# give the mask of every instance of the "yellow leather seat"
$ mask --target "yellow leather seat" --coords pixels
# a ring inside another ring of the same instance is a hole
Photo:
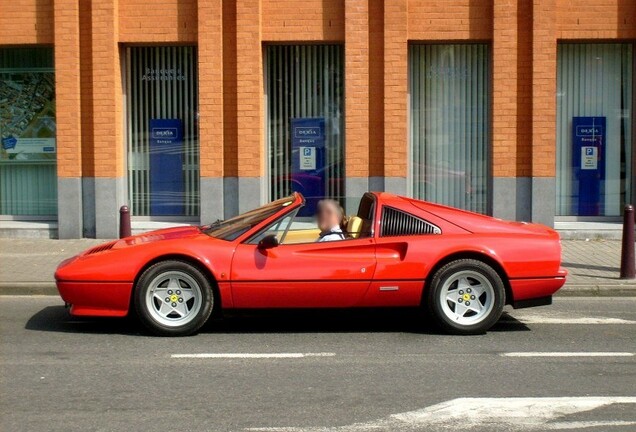
[[[352,238],[359,238],[362,230],[363,224],[363,219],[357,216],[353,216],[348,219],[347,225],[347,231],[348,235]]]

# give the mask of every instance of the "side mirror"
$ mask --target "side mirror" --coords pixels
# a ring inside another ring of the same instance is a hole
[[[265,250],[273,248],[278,246],[279,244],[278,238],[273,234],[269,235],[268,235],[259,241],[258,245],[258,249],[263,250]]]

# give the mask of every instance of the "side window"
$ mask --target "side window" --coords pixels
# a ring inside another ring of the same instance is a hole
[[[297,211],[293,211],[293,212],[277,220],[267,227],[261,231],[247,242],[249,244],[257,244],[264,238],[270,235],[276,235],[279,243],[283,243],[286,234],[290,226],[296,215]]]
[[[430,235],[441,234],[441,229],[427,221],[411,214],[391,207],[384,206],[382,209],[380,237],[419,235]]]

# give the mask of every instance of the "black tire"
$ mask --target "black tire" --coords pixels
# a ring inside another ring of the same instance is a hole
[[[140,321],[151,333],[160,336],[186,336],[195,333],[206,323],[214,308],[215,296],[210,282],[202,272],[191,264],[182,261],[172,260],[167,260],[156,263],[143,272],[135,286],[134,297],[135,310]],[[171,308],[172,312],[166,314]],[[166,305],[161,304],[165,301]]]
[[[500,275],[489,265],[481,261],[473,259],[460,259],[451,262],[440,268],[433,276],[427,289],[426,296],[426,305],[435,322],[440,328],[449,333],[459,335],[470,335],[483,334],[497,322],[502,314],[505,303],[505,287]],[[466,310],[466,316],[458,316],[457,309],[459,303],[465,305],[471,301],[484,311],[477,313],[464,306],[462,310]],[[464,275],[469,282],[468,290],[473,292],[464,292],[460,289],[459,278]],[[478,293],[478,299],[473,295],[480,286],[484,286],[484,292],[488,292],[490,299]],[[459,296],[457,301],[453,300],[455,295]],[[476,283],[474,288],[469,284],[474,282]],[[454,297],[448,301],[447,296]],[[449,317],[455,312],[454,318]],[[481,307],[485,302],[487,307]],[[470,296],[465,300],[464,295]],[[449,291],[446,291],[446,284]]]

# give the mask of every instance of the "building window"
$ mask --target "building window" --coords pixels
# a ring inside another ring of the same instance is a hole
[[[631,201],[632,193],[632,68],[633,44],[582,44],[564,43],[558,45],[557,62],[557,156],[556,201],[557,215],[574,216],[615,216],[620,214],[623,204]]]
[[[57,214],[56,141],[55,98],[55,78],[53,66],[53,49],[46,47],[34,47],[30,48],[0,48],[0,215],[23,216],[34,216],[55,218]]]
[[[271,45],[266,47],[266,82],[268,159],[270,199],[274,200],[295,191],[302,192],[308,202],[303,213],[314,214],[316,200],[326,196],[339,198],[344,196],[343,78],[343,48],[338,45]]]
[[[410,168],[412,193],[414,197],[483,213],[488,210],[488,181],[490,130],[489,54],[487,44],[416,44],[409,47],[410,134],[411,155]]]
[[[180,46],[162,46],[158,47],[127,47],[126,52],[126,89],[128,184],[132,214],[136,216],[199,216],[199,156],[197,67],[196,48]]]

